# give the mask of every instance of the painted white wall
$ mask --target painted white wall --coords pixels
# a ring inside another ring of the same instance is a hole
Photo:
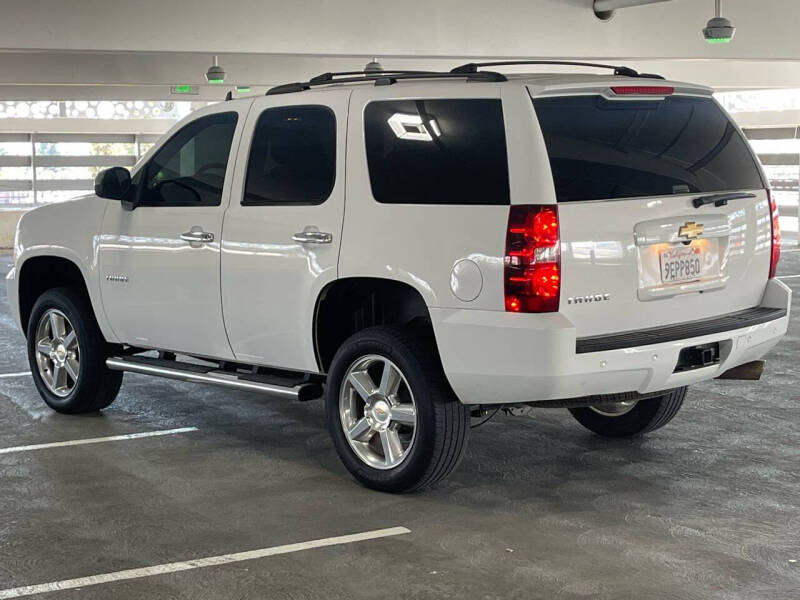
[[[740,28],[731,48],[710,47],[702,40],[700,29],[713,14],[713,0],[678,0],[622,10],[609,22],[601,22],[593,15],[591,0],[506,0],[500,3],[483,0],[349,0],[345,2],[333,0],[185,0],[166,2],[159,0],[27,0],[23,2],[5,2],[0,30],[0,46],[9,49],[31,49],[194,52],[354,55],[373,53],[383,56],[526,56],[695,57],[731,56],[757,58],[800,58],[800,38],[795,32],[799,8],[796,0],[725,0],[724,13]]]
[[[699,32],[713,12],[713,0],[677,0],[621,10],[608,23],[598,20],[591,9],[592,0],[506,0],[494,3],[483,0],[346,0],[177,0],[169,2],[158,0],[28,0],[21,2],[6,0],[0,24],[0,78],[0,99],[55,98],[47,85],[58,84],[64,98],[125,98],[160,99],[168,97],[170,83],[201,83],[212,53],[218,53],[231,82],[263,86],[300,79],[325,71],[361,68],[369,56],[379,56],[386,67],[444,68],[472,58],[580,58],[624,62],[642,70],[661,72],[672,78],[706,83],[722,90],[755,87],[800,87],[800,37],[794,29],[800,20],[800,4],[795,0],[725,0],[722,11],[739,27],[731,45],[707,45]],[[205,93],[224,95],[217,87]]]

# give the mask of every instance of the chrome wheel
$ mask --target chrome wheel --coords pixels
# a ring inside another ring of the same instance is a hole
[[[60,397],[67,397],[74,388],[78,380],[80,368],[80,352],[75,329],[65,315],[57,309],[49,309],[42,316],[37,325],[35,342],[36,358],[39,374],[50,392]]]
[[[611,403],[598,405],[593,405],[589,407],[593,411],[601,415],[609,417],[617,417],[628,413],[637,405],[638,401],[636,400],[631,400],[629,401],[623,401],[615,403]]]
[[[412,391],[400,369],[390,359],[377,355],[369,355],[360,358],[350,365],[345,373],[339,395],[339,411],[341,424],[348,443],[360,460],[371,467],[384,470],[395,468],[407,458],[414,444],[417,424],[417,410]]]

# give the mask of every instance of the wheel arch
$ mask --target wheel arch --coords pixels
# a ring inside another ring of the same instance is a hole
[[[351,277],[334,280],[323,288],[317,298],[314,314],[313,334],[315,354],[320,372],[327,372],[337,350],[347,338],[361,330],[377,325],[414,323],[427,328],[433,333],[428,307],[422,294],[410,284],[397,280],[373,277]]]
[[[83,295],[93,308],[97,321],[97,311],[88,287],[86,277],[76,261],[68,257],[49,254],[43,254],[27,257],[18,267],[18,298],[20,321],[23,333],[27,332],[28,323],[32,309],[37,299],[46,291],[58,287],[72,287],[76,289]]]

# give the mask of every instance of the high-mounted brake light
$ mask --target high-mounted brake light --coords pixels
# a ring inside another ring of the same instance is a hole
[[[504,270],[505,298],[506,312],[553,312],[559,310],[560,282],[560,244],[558,210],[557,205],[511,205],[509,215]]]
[[[766,190],[770,208],[771,226],[771,252],[769,274],[769,278],[773,278],[776,273],[777,267],[780,257],[780,242],[781,240],[779,224],[779,212],[777,204],[770,189]]]
[[[662,96],[674,94],[674,88],[666,86],[615,86],[610,89],[617,95],[653,95]]]

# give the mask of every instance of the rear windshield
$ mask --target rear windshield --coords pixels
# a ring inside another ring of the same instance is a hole
[[[599,95],[534,99],[534,104],[548,151],[558,201],[595,200],[764,188],[759,170],[744,140],[718,105],[710,98],[670,96],[662,100],[607,100]]]
[[[407,100],[373,101],[366,106],[364,117],[367,159],[373,196],[379,203],[466,205],[509,204],[509,185],[505,135],[501,101],[494,99],[419,99]]]

